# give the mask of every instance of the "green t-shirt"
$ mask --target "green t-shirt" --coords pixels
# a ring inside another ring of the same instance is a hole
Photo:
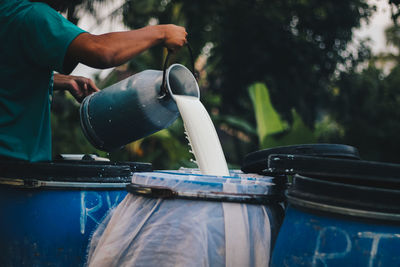
[[[53,71],[63,72],[63,61],[68,47],[72,40],[84,31],[71,23],[45,3],[33,3],[26,0],[0,0],[0,157],[5,157],[31,161],[31,162],[51,160],[50,100],[53,86]]]

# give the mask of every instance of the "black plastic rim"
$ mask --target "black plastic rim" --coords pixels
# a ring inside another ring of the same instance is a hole
[[[104,183],[112,183],[131,182],[131,177],[133,172],[146,171],[153,171],[150,163],[120,162],[80,161],[64,161],[44,162],[32,163],[28,162],[7,160],[8,161],[0,161],[0,178],[30,180],[35,179],[43,181],[83,182]]]
[[[306,207],[316,210],[320,210],[333,213],[340,213],[344,215],[349,215],[359,217],[369,217],[373,219],[383,218],[388,219],[400,219],[400,190],[375,187],[340,183],[328,180],[323,180],[299,175],[295,175],[292,185],[288,192],[288,199],[290,203],[295,206]]]
[[[328,158],[349,159],[357,160],[360,159],[359,153],[357,148],[351,146],[339,144],[302,144],[304,145],[285,146],[272,148],[258,151],[247,154],[242,165],[242,171],[246,173],[256,173],[263,174],[263,172],[267,167],[267,160],[270,155],[275,154],[280,154],[303,155]]]
[[[385,163],[369,161],[326,158],[315,157],[295,155],[270,155],[268,159],[268,168],[264,173],[269,175],[286,174],[290,175],[297,174],[317,178],[324,180],[329,180],[348,184],[369,186],[392,189],[395,188],[400,189],[400,164]]]

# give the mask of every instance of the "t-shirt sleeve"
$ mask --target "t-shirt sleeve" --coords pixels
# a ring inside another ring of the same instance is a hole
[[[70,44],[77,36],[85,31],[81,29],[66,19],[52,8],[45,4],[41,3],[34,3],[25,15],[23,21],[21,29],[20,29],[22,46],[26,56],[30,60],[37,66],[63,73],[63,64],[65,55]]]

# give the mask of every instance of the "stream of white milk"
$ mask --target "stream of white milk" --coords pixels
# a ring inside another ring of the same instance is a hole
[[[198,166],[202,174],[207,175],[228,176],[229,172],[226,161],[219,139],[212,121],[208,113],[200,101],[197,97],[182,95],[173,95],[176,102],[185,126],[186,133]]]
[[[226,161],[219,139],[212,121],[208,113],[198,98],[190,96],[173,95],[176,102],[185,126],[186,133],[198,166],[203,175],[230,176]],[[222,202],[224,217],[225,239],[225,255],[227,267],[238,266],[250,266],[252,261],[248,250],[250,246],[249,231],[248,225],[249,225],[248,213],[246,205],[235,203],[230,203]],[[231,183],[223,183],[223,192],[237,193],[237,189],[235,185]]]

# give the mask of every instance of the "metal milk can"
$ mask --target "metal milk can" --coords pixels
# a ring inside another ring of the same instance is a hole
[[[167,55],[164,65],[163,71],[153,70],[146,70],[131,76],[100,91],[86,97],[83,101],[80,107],[80,118],[81,126],[86,137],[94,147],[104,151],[111,151],[119,148],[131,142],[142,138],[168,127],[177,119],[179,112],[172,95],[183,95],[199,97],[199,88],[194,73],[194,62],[190,46],[187,46],[191,55],[193,72],[189,71],[186,67],[180,64],[174,64],[167,68],[169,58],[170,54]]]

